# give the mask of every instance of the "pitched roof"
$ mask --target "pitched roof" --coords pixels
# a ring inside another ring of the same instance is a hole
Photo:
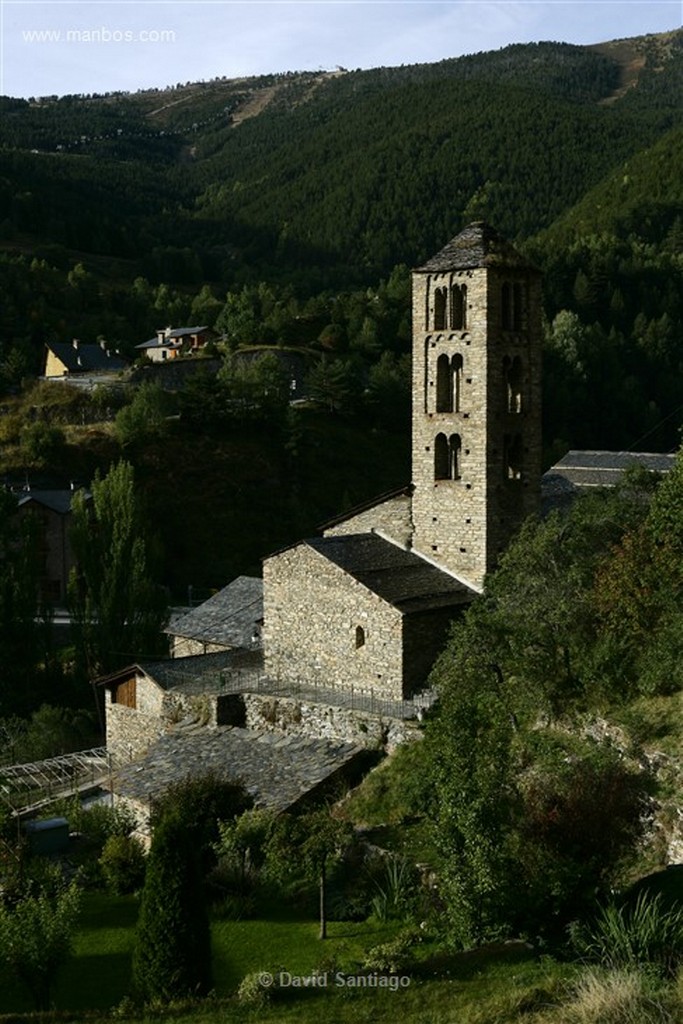
[[[172,339],[181,338],[185,336],[199,334],[208,331],[210,328],[206,325],[201,326],[182,327],[171,330],[167,337]]]
[[[168,348],[173,349],[179,348],[182,346],[182,342],[176,339],[156,337],[135,346],[136,349]]]
[[[105,676],[100,677],[93,682],[98,686],[112,686],[136,673],[142,673],[151,679],[163,690],[194,694],[222,693],[224,689],[221,677],[222,671],[257,670],[262,666],[262,656],[260,651],[248,651],[234,649],[224,651],[179,658],[168,658],[155,661],[142,661],[134,663]]]
[[[361,753],[360,748],[350,743],[333,743],[327,740],[277,734],[230,727],[205,728],[179,723],[172,731],[160,737],[143,758],[121,768],[116,776],[115,787],[118,794],[146,804],[163,793],[171,785],[208,770],[212,770],[233,781],[239,780],[259,805],[281,810],[291,806],[333,777]]]
[[[165,631],[170,635],[194,639],[202,642],[249,649],[254,649],[261,646],[259,626],[263,619],[263,582],[260,578],[240,576],[202,604],[181,615],[170,623]],[[259,635],[258,641],[253,640],[255,633]]]
[[[495,266],[537,270],[519,252],[492,227],[484,221],[478,221],[469,225],[456,236],[441,250],[420,267],[416,268],[418,272],[437,272]]]
[[[64,515],[70,512],[74,496],[76,492],[69,489],[57,490],[32,490],[22,492],[18,496],[18,507],[24,506],[31,502],[42,505],[61,515]],[[86,491],[86,499],[92,496]]]
[[[592,451],[570,451],[543,475],[543,490],[551,488],[604,487],[615,486],[627,468],[637,465],[651,471],[666,473],[672,469],[676,458],[675,454],[660,453]]]
[[[404,613],[409,613],[469,603],[476,594],[467,585],[415,553],[404,549],[373,533],[365,533],[309,539],[304,543],[342,569],[374,593]]]
[[[110,354],[97,343],[78,344],[77,348],[71,343],[48,342],[47,347],[62,363],[70,373],[82,373],[103,370],[113,371],[125,369],[127,363],[119,356]]]

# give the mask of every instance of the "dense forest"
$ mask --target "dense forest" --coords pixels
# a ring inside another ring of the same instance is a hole
[[[40,371],[45,340],[102,339],[129,355],[160,326],[197,320],[219,328],[233,347],[263,343],[314,348],[337,360],[354,356],[359,382],[385,351],[408,353],[408,301],[399,317],[376,297],[409,266],[418,264],[469,221],[484,217],[519,245],[544,271],[547,330],[545,434],[548,460],[567,447],[670,448],[676,444],[683,368],[680,344],[683,201],[679,174],[683,143],[683,34],[679,32],[584,48],[558,43],[520,45],[429,65],[329,73],[296,73],[235,81],[224,79],[132,94],[2,99],[0,154],[0,382],[6,392]]]

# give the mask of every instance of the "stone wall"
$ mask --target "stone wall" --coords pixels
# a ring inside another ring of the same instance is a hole
[[[401,743],[412,741],[421,738],[421,732],[417,722],[378,716],[355,710],[327,704],[319,704],[293,698],[260,694],[244,694],[232,699],[242,704],[245,726],[252,730],[300,734],[313,739],[328,739],[332,741],[350,742],[368,749],[386,748],[389,752]]]
[[[181,658],[190,656],[214,653],[224,651],[229,648],[224,645],[206,642],[192,638],[180,636],[171,636],[171,648],[170,655],[174,658]]]
[[[113,694],[110,688],[105,689],[105,714],[107,747],[115,765],[141,758],[154,741],[165,731],[166,724],[163,710],[164,692],[145,675],[138,673],[135,677],[136,697],[135,708],[113,702]]]
[[[397,496],[363,511],[344,520],[325,530],[324,536],[346,535],[377,531],[405,547],[411,546],[413,532],[412,517],[412,500],[409,494]]]
[[[403,623],[401,613],[303,542],[264,561],[264,623],[263,632],[266,674],[274,680],[292,683],[300,682],[373,691],[379,698],[402,699],[404,695],[402,644]]]

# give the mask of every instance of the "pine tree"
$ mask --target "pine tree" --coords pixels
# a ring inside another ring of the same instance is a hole
[[[204,897],[200,852],[192,831],[179,816],[170,816],[160,822],[155,831],[148,861],[133,958],[133,986],[136,997],[146,1003],[206,995],[211,986],[211,953],[209,920]]]

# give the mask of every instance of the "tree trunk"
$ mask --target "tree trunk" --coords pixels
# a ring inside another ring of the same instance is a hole
[[[320,902],[320,922],[319,939],[324,940],[327,936],[326,903],[326,874],[325,859],[321,863],[319,880]]]

